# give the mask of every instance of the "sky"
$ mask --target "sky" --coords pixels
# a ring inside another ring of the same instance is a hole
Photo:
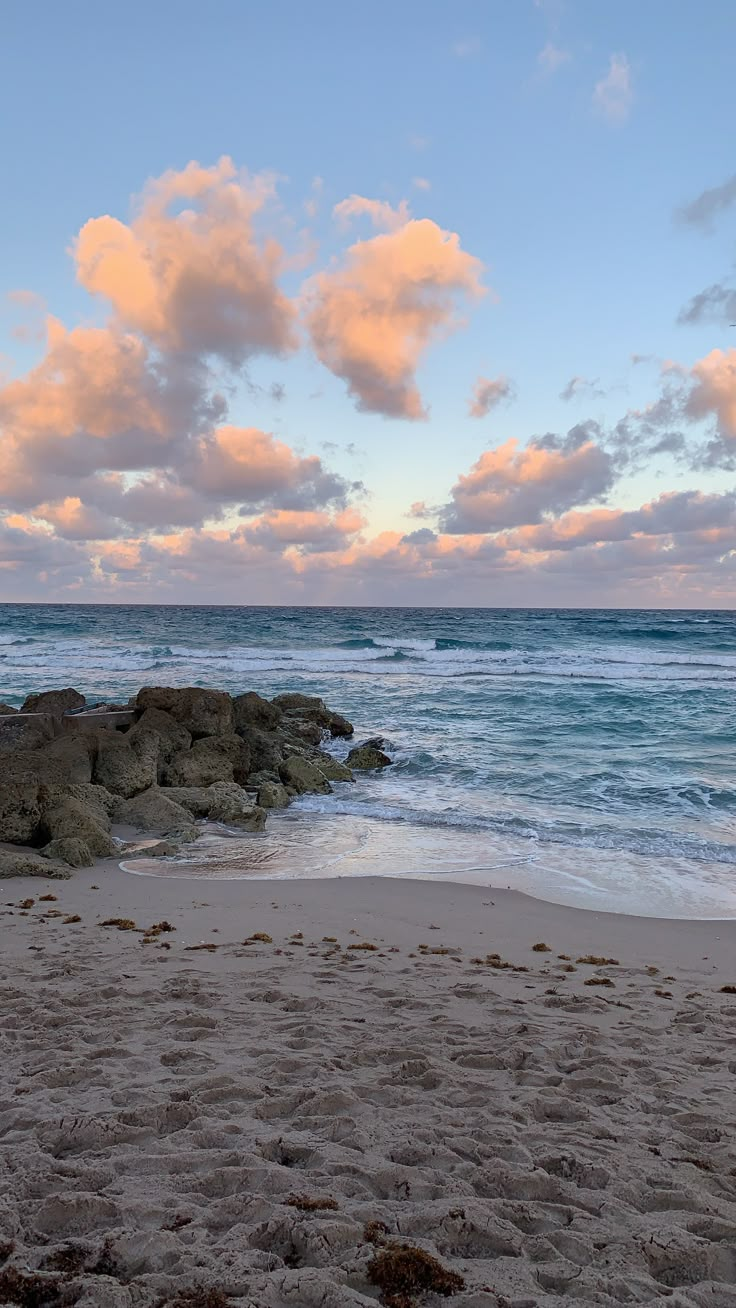
[[[105,5],[5,0],[0,60],[3,203],[0,207],[0,601],[682,607],[732,608],[736,594],[736,172],[734,141],[736,9],[731,0],[654,0],[591,5],[584,0],[407,0],[358,6],[326,0]]]

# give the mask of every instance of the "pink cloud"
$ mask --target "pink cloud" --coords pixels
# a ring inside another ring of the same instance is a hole
[[[89,220],[81,229],[74,248],[78,279],[87,290],[110,301],[119,320],[163,350],[220,357],[231,365],[241,365],[251,356],[262,353],[283,354],[295,348],[295,309],[276,284],[283,258],[281,246],[271,238],[260,242],[254,231],[254,218],[273,194],[273,178],[250,177],[236,169],[230,158],[224,157],[212,169],[193,162],[179,172],[169,172],[149,183],[129,226],[109,215]]]
[[[513,387],[508,377],[502,376],[492,380],[479,375],[475,383],[469,405],[469,416],[476,418],[483,418],[495,407],[513,395]]]
[[[511,439],[495,449],[485,451],[468,474],[461,475],[451,493],[452,499],[441,516],[446,530],[452,533],[493,532],[505,527],[538,522],[547,514],[558,513],[577,504],[601,497],[613,484],[614,474],[610,456],[590,440],[583,440],[572,448],[551,448],[539,442],[521,448],[515,439]]]
[[[736,349],[725,350],[715,349],[695,364],[690,372],[695,382],[685,402],[685,412],[690,419],[698,421],[712,413],[716,416],[720,433],[725,437],[736,439]]]
[[[390,231],[350,246],[343,263],[312,278],[305,287],[306,322],[317,357],[337,376],[345,380],[360,409],[386,416],[419,419],[427,416],[415,380],[416,369],[429,346],[456,327],[455,302],[460,295],[476,298],[484,293],[480,283],[482,263],[461,249],[458,235],[444,231],[430,220],[407,220]],[[376,202],[352,196],[345,204],[372,212]]]

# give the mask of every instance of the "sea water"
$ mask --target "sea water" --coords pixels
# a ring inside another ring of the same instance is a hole
[[[187,854],[188,862],[147,865],[131,860],[129,870],[167,875],[246,877],[384,875],[447,879],[516,888],[539,897],[583,907],[675,917],[736,917],[736,615],[729,612],[589,610],[306,608],[0,605],[0,699],[18,705],[29,691],[72,684],[93,700],[124,700],[143,684],[214,686],[238,693],[252,688],[267,696],[290,689],[320,696],[355,722],[356,740],[380,733],[394,762],[390,768],[335,787],[332,796],[303,796],[286,813],[270,815],[265,833],[246,836],[211,829]],[[349,747],[335,741],[338,756]]]

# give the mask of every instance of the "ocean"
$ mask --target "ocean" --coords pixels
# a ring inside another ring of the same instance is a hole
[[[357,740],[380,733],[394,762],[391,768],[335,787],[334,795],[302,797],[284,814],[272,814],[262,836],[212,832],[189,851],[190,862],[151,867],[133,859],[128,870],[165,875],[248,877],[398,875],[515,888],[544,899],[585,908],[669,917],[736,918],[736,615],[730,612],[589,610],[308,608],[2,605],[0,609],[0,699],[17,706],[29,691],[73,684],[91,700],[125,699],[144,684],[209,685],[238,693],[252,688],[267,696],[290,689],[318,695],[355,722]]]

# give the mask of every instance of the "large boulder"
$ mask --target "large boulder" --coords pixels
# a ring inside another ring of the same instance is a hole
[[[347,766],[353,769],[370,770],[382,768],[390,765],[392,761],[381,749],[370,743],[366,743],[351,750],[348,755],[346,761]]]
[[[41,817],[42,799],[42,784],[31,777],[21,778],[9,777],[0,781],[0,840],[13,844],[30,844],[34,839]]]
[[[277,706],[254,692],[248,692],[233,699],[233,724],[236,732],[240,732],[245,728],[256,727],[266,731],[276,731],[280,725],[282,718],[282,712]]]
[[[29,695],[21,708],[21,713],[45,713],[60,719],[66,712],[84,707],[86,703],[85,697],[73,688],[54,690]]]
[[[190,750],[175,754],[163,771],[162,780],[165,786],[208,786],[218,781],[245,780],[250,769],[251,756],[248,744],[238,734],[230,733],[217,737],[208,737],[196,741]]]
[[[290,800],[289,794],[285,786],[279,782],[265,780],[259,785],[257,793],[258,805],[264,809],[280,809],[288,807]]]
[[[317,765],[302,755],[295,754],[284,760],[279,770],[279,774],[282,782],[295,793],[300,794],[309,792],[314,793],[331,793],[332,787],[322,773]]]
[[[71,874],[68,869],[49,861],[30,851],[0,851],[0,878],[36,876],[59,879],[68,879]]]
[[[3,702],[0,702],[0,717],[5,716],[12,716],[18,714],[18,709]]]
[[[135,736],[131,733],[125,736],[103,730],[99,733],[97,757],[94,766],[93,778],[96,783],[103,786],[113,794],[129,798],[154,785],[157,781],[159,738],[156,732],[142,731]]]
[[[75,868],[88,867],[94,864],[95,858],[87,842],[77,837],[66,837],[52,839],[40,852],[43,858],[61,862]]]
[[[237,784],[220,782],[208,788],[212,797],[208,815],[209,820],[237,826],[247,830],[261,830],[265,825],[266,813],[264,808],[254,803],[252,797]]]
[[[188,750],[192,743],[191,733],[169,713],[155,707],[149,707],[144,710],[136,725],[129,734],[130,739],[142,732],[153,731],[160,737],[159,754],[160,762],[167,763],[177,754]]]
[[[348,737],[353,735],[353,726],[347,719],[329,709],[321,698],[297,693],[284,693],[274,697],[273,703],[286,717],[307,720],[311,720],[331,735]]]
[[[116,821],[144,832],[166,835],[176,835],[182,839],[194,839],[196,835],[190,812],[156,785],[131,799],[119,800],[116,805],[114,815]]]
[[[27,716],[17,714],[10,716],[0,717],[0,752],[4,753],[18,750],[37,749],[55,738],[59,730],[59,721],[49,714],[43,714]]]
[[[277,776],[281,764],[285,756],[285,739],[279,734],[274,734],[255,727],[250,729],[244,726],[241,730],[242,737],[248,746],[250,755],[250,766],[252,772],[270,772]]]
[[[255,829],[260,829],[265,821],[265,811],[255,804],[253,798],[238,785],[231,781],[215,783],[207,787],[183,787],[167,788],[165,793],[195,817],[248,826],[252,822]]]
[[[315,757],[314,761],[322,774],[330,781],[345,782],[354,782],[355,778],[350,767],[321,750]]]
[[[194,739],[232,732],[233,704],[231,696],[225,692],[202,688],[193,687],[178,689],[162,687],[145,687],[140,690],[136,698],[136,707],[142,711],[153,707],[168,713],[191,733]]]
[[[53,740],[43,750],[45,762],[57,762],[63,777],[69,784],[80,784],[91,783],[94,763],[97,751],[97,741],[88,732],[77,735],[69,736],[61,736]]]
[[[117,847],[94,809],[79,799],[71,795],[59,797],[57,803],[44,811],[39,826],[40,837],[48,842],[69,838],[78,839],[86,845],[93,856],[100,858],[109,857],[116,853]]]

